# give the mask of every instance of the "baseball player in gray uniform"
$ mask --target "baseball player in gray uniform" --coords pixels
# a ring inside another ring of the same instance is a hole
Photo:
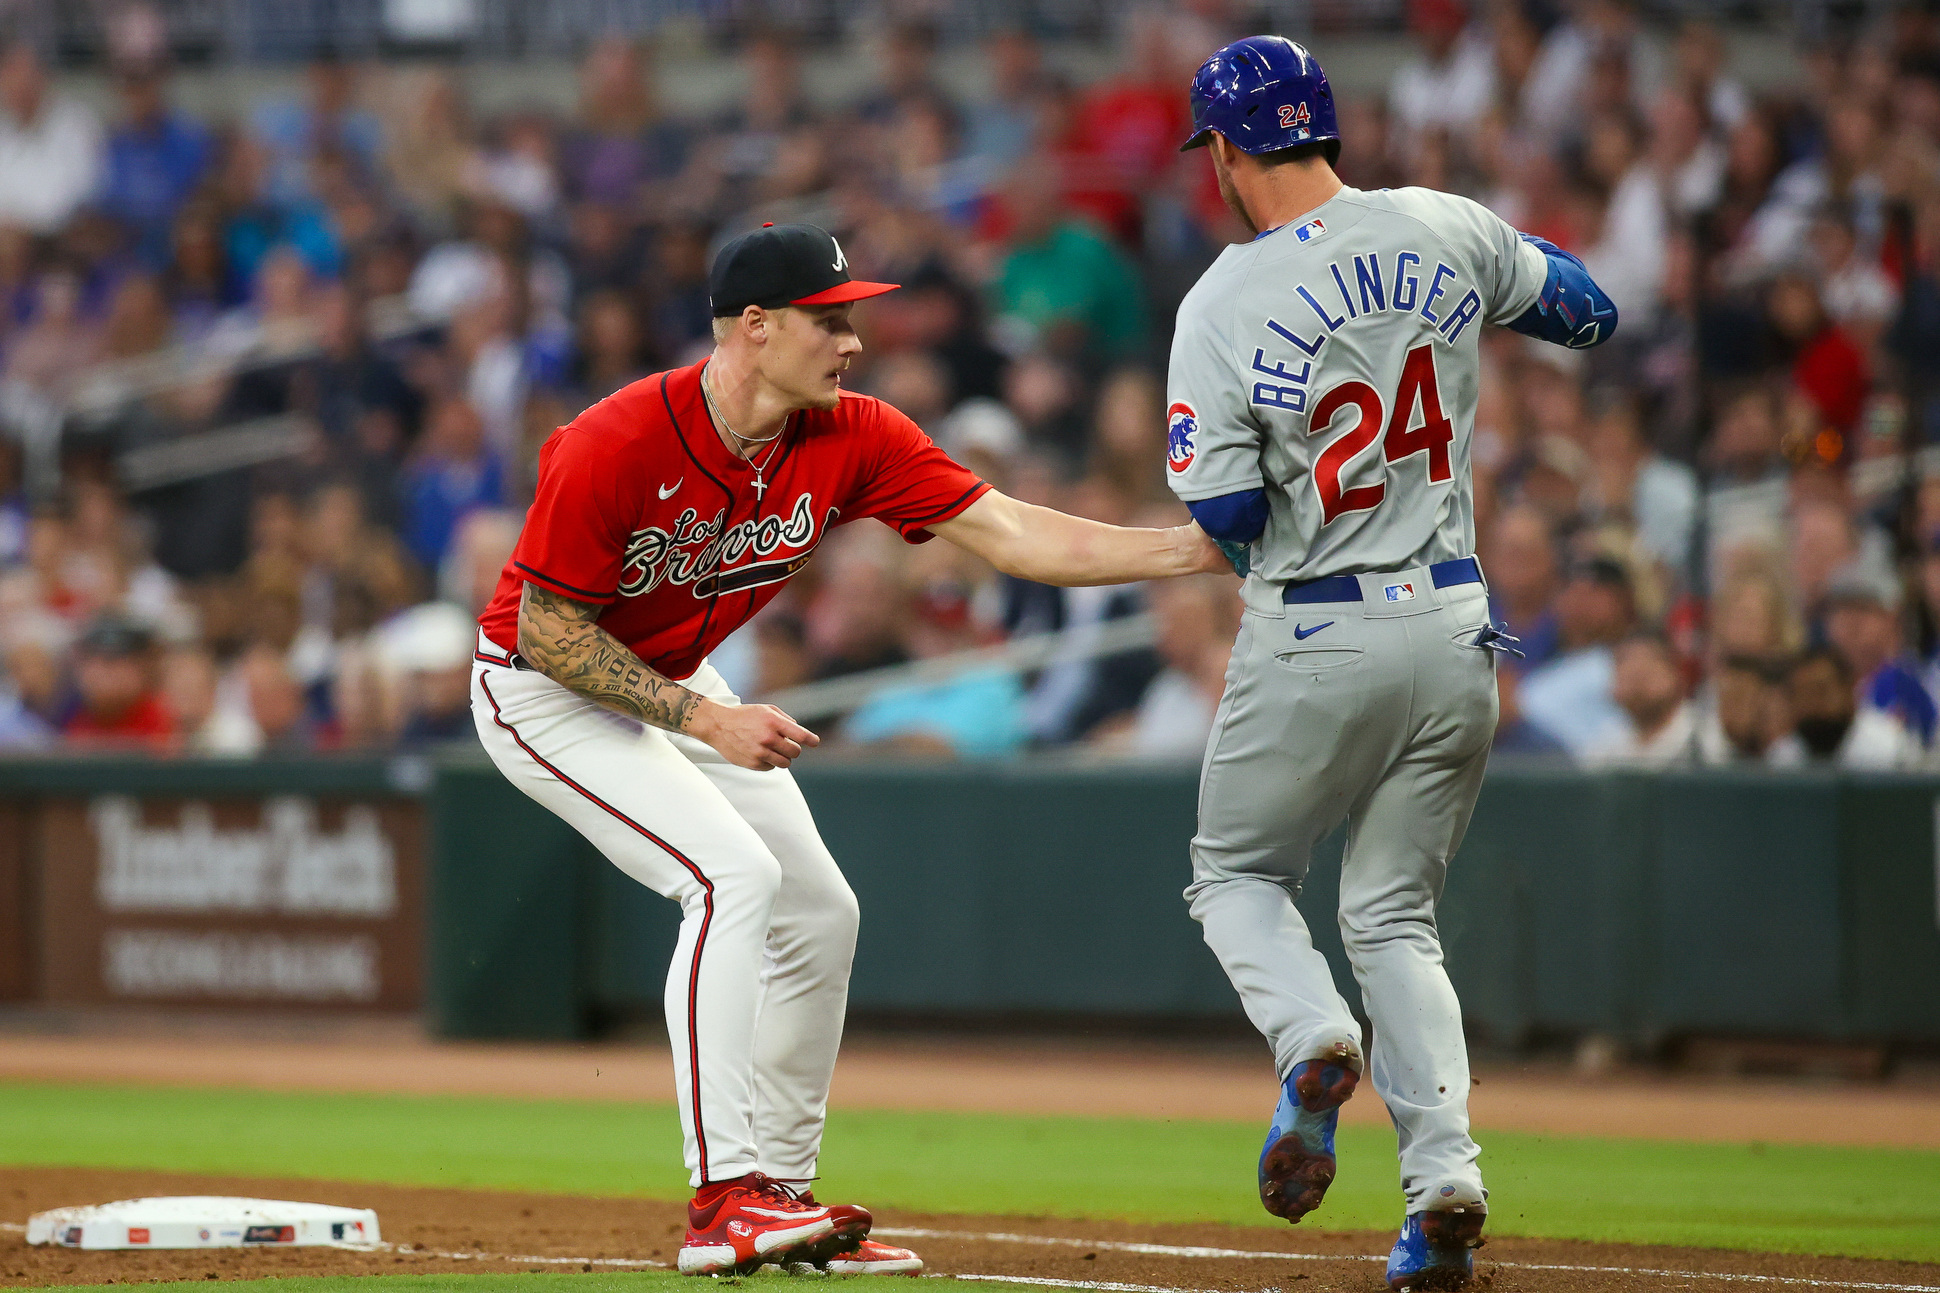
[[[1446,870],[1473,810],[1496,720],[1494,652],[1514,647],[1491,623],[1475,545],[1470,449],[1483,327],[1497,323],[1569,347],[1595,346],[1615,330],[1616,309],[1573,256],[1514,229],[1471,200],[1419,188],[1363,192],[1344,186],[1331,168],[1341,148],[1328,81],[1305,48],[1265,35],[1223,47],[1202,66],[1190,88],[1195,132],[1185,147],[1208,146],[1225,203],[1258,236],[1224,252],[1181,303],[1170,361],[1168,463],[1170,484],[1244,575],[1245,614],[1204,761],[1189,900],[1194,917],[1274,1051],[1284,1088],[1258,1168],[1264,1206],[1293,1222],[1318,1205],[1333,1177],[1337,1112],[1366,1070],[1396,1123],[1407,1216],[1387,1269],[1392,1289],[1458,1288],[1469,1281],[1487,1207],[1467,1114],[1469,1072],[1458,1004],[1445,971],[1434,917]],[[1372,1054],[1294,905],[1315,843],[1347,822],[1339,923],[1374,1031]]]

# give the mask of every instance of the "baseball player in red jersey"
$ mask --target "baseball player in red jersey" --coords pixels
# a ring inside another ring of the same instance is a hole
[[[535,503],[482,622],[472,694],[478,732],[495,763],[516,786],[573,825],[626,873],[684,908],[664,998],[693,1200],[677,1267],[690,1275],[800,1262],[838,1273],[918,1273],[916,1255],[869,1240],[866,1209],[818,1204],[810,1191],[843,1022],[858,906],[786,768],[819,738],[772,706],[740,703],[705,657],[779,592],[834,526],[874,516],[915,544],[939,535],[1021,578],[1062,585],[1108,584],[1227,569],[1225,558],[1197,527],[1127,530],[1007,499],[947,456],[897,409],[841,389],[841,374],[862,347],[850,322],[851,303],[895,288],[852,280],[838,241],[819,228],[800,225],[760,228],[723,248],[710,275],[717,346],[709,360],[633,383],[585,412],[543,446]]]

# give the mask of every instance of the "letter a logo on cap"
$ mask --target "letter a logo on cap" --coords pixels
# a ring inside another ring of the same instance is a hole
[[[709,277],[709,294],[714,317],[735,316],[752,304],[768,310],[789,306],[816,306],[842,304],[869,298],[895,289],[896,285],[851,280],[848,259],[839,242],[828,231],[805,223],[757,228],[728,243],[716,256]]]

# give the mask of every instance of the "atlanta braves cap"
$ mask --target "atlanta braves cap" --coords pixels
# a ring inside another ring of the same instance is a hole
[[[823,229],[809,224],[766,225],[730,241],[716,256],[708,282],[714,317],[738,316],[749,304],[771,309],[792,305],[825,305],[859,300],[896,290],[899,285],[855,280],[849,275],[847,259],[836,239]]]

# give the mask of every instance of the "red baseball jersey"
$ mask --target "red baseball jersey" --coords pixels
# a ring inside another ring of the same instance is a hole
[[[597,622],[663,676],[689,678],[709,652],[768,603],[804,564],[831,527],[867,517],[882,519],[913,544],[932,538],[926,527],[958,516],[990,487],[943,452],[905,414],[875,399],[843,391],[836,410],[796,412],[777,442],[757,452],[765,488],[757,491],[755,466],[728,451],[713,426],[699,388],[703,363],[631,383],[554,434],[541,449],[536,493],[515,550],[479,623],[489,639],[507,653],[515,650],[522,585],[529,582],[573,599],[606,606]]]

